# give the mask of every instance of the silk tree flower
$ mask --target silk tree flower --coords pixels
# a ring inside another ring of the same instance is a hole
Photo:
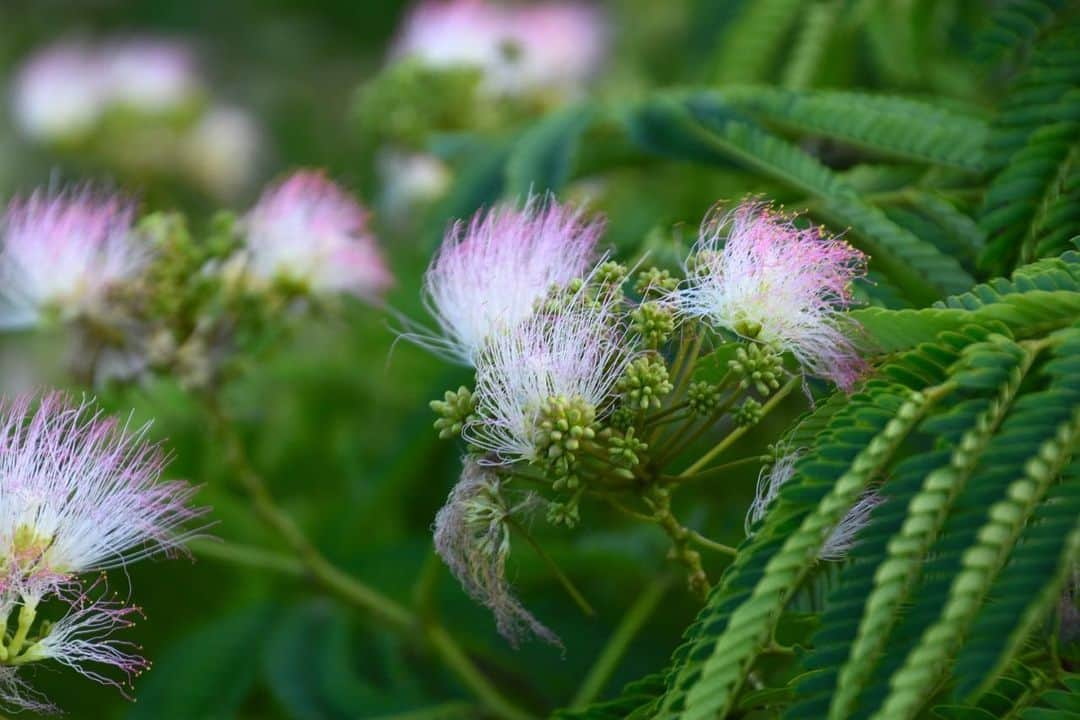
[[[299,171],[265,190],[243,222],[248,259],[247,272],[257,283],[268,284],[279,282],[300,286],[315,293],[342,292],[369,299],[377,298],[392,282],[391,275],[367,226],[367,212],[348,194],[319,171]]]
[[[258,167],[258,159],[261,140],[261,131],[255,119],[250,113],[235,107],[223,105],[209,108],[184,136],[182,161],[192,176],[212,193],[221,198],[232,198],[250,185]]]
[[[201,92],[201,83],[190,48],[180,42],[151,36],[135,36],[124,38],[115,38],[102,43],[99,49],[100,59],[109,104],[123,107],[150,114],[174,111],[195,100]]]
[[[873,490],[865,492],[856,503],[845,515],[826,539],[819,553],[820,559],[833,561],[842,560],[856,544],[858,534],[869,522],[872,511],[886,500]],[[798,451],[787,453],[776,460],[770,468],[763,468],[758,480],[754,499],[747,513],[744,523],[745,530],[748,536],[753,533],[779,495],[782,487],[794,476],[796,463],[801,455]]]
[[[99,193],[88,187],[57,192],[38,190],[26,198],[15,198],[9,205],[0,226],[0,327],[21,327],[36,324],[46,315],[55,314],[66,321],[96,307],[115,285],[138,278],[150,260],[150,249],[140,241],[133,229],[135,204],[122,196]]]
[[[521,460],[538,461],[552,444],[540,423],[547,413],[571,411],[575,424],[589,424],[609,411],[615,396],[614,386],[635,355],[629,335],[615,310],[616,300],[602,298],[594,304],[576,296],[561,309],[536,313],[514,326],[494,331],[478,356],[476,367],[475,413],[462,432],[470,443],[493,454],[488,462],[506,464]]]
[[[392,51],[393,57],[414,57],[433,67],[474,67],[482,72],[484,91],[496,95],[518,95],[548,91],[576,91],[597,69],[606,45],[606,26],[600,13],[586,4],[574,2],[543,2],[527,6],[508,6],[485,0],[424,0],[416,5],[405,20]]]
[[[602,220],[585,220],[581,210],[558,204],[554,199],[530,197],[522,210],[506,204],[477,213],[468,224],[459,222],[451,227],[424,277],[424,303],[441,330],[441,337],[410,336],[417,342],[467,365],[475,365],[479,353],[491,336],[515,326],[533,313],[537,302],[554,286],[563,286],[586,273],[596,256],[596,246],[603,227]]]
[[[437,513],[434,525],[434,542],[436,550],[469,595],[493,612],[499,632],[514,646],[530,632],[550,643],[560,645],[558,637],[531,614],[514,595],[506,574],[506,563],[511,550],[509,520],[515,515],[527,513],[534,503],[533,496],[527,496],[514,507],[507,502],[498,475],[467,458],[461,478],[451,492],[444,507]]]
[[[65,40],[50,45],[34,53],[17,72],[12,89],[12,108],[16,125],[26,136],[38,140],[63,140],[81,137],[93,129],[108,103],[108,91],[99,58],[90,46],[75,41]]]
[[[102,665],[118,667],[128,678],[146,667],[146,662],[131,651],[133,646],[114,637],[139,611],[125,602],[104,599],[104,574],[84,590],[81,576],[120,567],[153,554],[177,551],[193,531],[184,526],[205,511],[189,506],[195,489],[183,482],[157,482],[166,460],[160,449],[145,442],[146,426],[130,433],[116,421],[90,411],[88,403],[73,404],[60,393],[50,393],[32,411],[28,397],[0,405],[0,601],[0,613],[9,629],[0,643],[0,699],[15,707],[40,706],[45,702],[13,673],[23,665],[52,658],[101,683],[121,685],[96,669]],[[42,601],[55,598],[69,608],[57,622],[35,624]]]
[[[865,256],[842,240],[827,235],[819,228],[800,229],[791,219],[760,203],[746,202],[729,213],[707,215],[690,261],[687,284],[670,296],[683,315],[699,318],[751,340],[759,341],[792,353],[809,373],[830,379],[843,389],[850,390],[865,367],[848,333],[855,326],[842,312],[851,302],[851,282],[865,270]]]

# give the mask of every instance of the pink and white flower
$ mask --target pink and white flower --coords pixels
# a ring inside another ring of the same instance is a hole
[[[88,403],[72,404],[60,393],[46,394],[32,411],[28,397],[0,405],[0,611],[3,626],[15,625],[0,645],[0,700],[13,707],[48,708],[48,703],[15,674],[22,665],[51,659],[66,665],[99,682],[120,686],[119,682],[98,671],[102,664],[118,668],[129,678],[148,666],[131,644],[113,637],[140,611],[124,602],[106,599],[104,574],[84,590],[82,575],[118,567],[156,553],[177,550],[194,531],[184,527],[205,511],[189,506],[195,489],[183,482],[157,482],[166,460],[160,449],[145,442],[146,426],[130,433],[115,421],[89,411]],[[55,624],[36,623],[43,600],[55,598],[69,607]]]
[[[201,91],[201,83],[190,48],[181,42],[149,36],[110,39],[101,45],[99,55],[109,103],[149,114],[173,111],[193,101]]]
[[[94,307],[117,284],[137,278],[150,261],[150,249],[140,241],[133,229],[135,204],[123,197],[105,195],[85,187],[61,192],[37,191],[26,198],[16,198],[9,205],[0,225],[0,326],[16,327],[36,324],[45,314],[54,313],[63,319],[71,319]]]
[[[12,89],[12,107],[16,125],[26,136],[39,140],[71,139],[80,137],[92,130],[108,103],[108,91],[97,55],[90,46],[75,41],[61,41],[48,46],[32,55],[17,72]]]
[[[515,95],[553,91],[576,93],[596,71],[605,54],[607,30],[604,18],[597,8],[584,3],[552,1],[517,7],[484,0],[424,0],[416,5],[405,20],[392,52],[394,57],[414,57],[434,67],[474,67],[482,72],[484,90],[494,95]]]
[[[864,493],[848,511],[826,539],[819,553],[820,559],[834,561],[842,560],[856,544],[858,533],[869,523],[872,511],[884,502],[885,498],[871,490]],[[794,476],[800,452],[788,452],[776,460],[770,468],[763,468],[758,479],[754,500],[748,510],[744,523],[747,536],[752,535],[778,497],[782,488]]]
[[[543,403],[553,397],[582,402],[602,417],[609,409],[614,399],[614,385],[635,355],[629,335],[616,313],[614,299],[591,304],[574,297],[566,307],[557,311],[536,313],[514,326],[498,330],[489,337],[476,362],[476,419],[466,425],[463,434],[470,443],[493,454],[493,463],[510,463],[520,460],[532,461],[539,457],[538,421]]]
[[[865,271],[865,256],[842,240],[829,236],[820,227],[798,228],[791,219],[760,203],[746,202],[727,214],[709,214],[703,223],[700,238],[691,257],[687,285],[670,296],[683,315],[697,317],[749,339],[763,342],[792,353],[809,373],[830,379],[843,389],[850,390],[865,366],[848,334],[855,326],[842,312],[851,302],[851,282]]]
[[[269,284],[278,281],[299,284],[316,293],[342,292],[369,299],[376,298],[392,284],[392,278],[374,238],[367,227],[367,213],[356,200],[318,171],[299,171],[267,189],[244,220],[245,239],[248,256],[247,272],[256,283]]]
[[[424,281],[424,304],[440,326],[441,337],[412,337],[417,341],[465,364],[474,365],[480,352],[492,335],[508,330],[533,314],[537,302],[554,286],[563,286],[586,273],[596,256],[596,246],[604,224],[599,220],[586,220],[580,210],[561,205],[549,198],[544,200],[532,197],[522,210],[506,205],[478,212],[468,224],[458,222],[452,226],[426,273]]]
[[[24,598],[39,598],[62,587],[80,574],[122,566],[156,553],[177,550],[192,533],[183,526],[204,511],[189,507],[195,488],[183,482],[158,482],[167,458],[159,448],[145,441],[148,425],[131,432],[115,420],[90,411],[89,404],[74,405],[58,392],[45,395],[32,413],[27,397],[0,407],[0,555],[8,560],[4,586],[17,589]]]
[[[515,646],[528,631],[553,644],[560,644],[556,635],[528,612],[514,594],[506,575],[506,563],[511,550],[509,520],[514,515],[528,511],[533,504],[533,496],[527,496],[515,506],[511,506],[504,496],[500,480],[496,474],[467,458],[461,478],[451,492],[444,507],[437,514],[434,525],[434,541],[436,550],[469,595],[493,611],[499,632]]]

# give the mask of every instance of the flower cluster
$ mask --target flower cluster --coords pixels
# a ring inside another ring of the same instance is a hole
[[[70,39],[58,41],[34,52],[21,66],[13,83],[11,106],[17,128],[29,139],[60,148],[78,147],[92,152],[116,168],[180,175],[221,196],[231,196],[250,182],[256,166],[259,132],[251,115],[228,104],[212,104],[190,47],[179,41],[151,36],[109,37],[96,43]]]
[[[524,481],[548,507],[547,518],[552,524],[576,525],[584,497],[604,499],[615,509],[652,520],[672,538],[672,557],[687,566],[689,585],[699,593],[709,588],[699,553],[688,546],[696,535],[676,521],[670,496],[681,481],[695,477],[716,453],[712,450],[686,467],[683,458],[708,436],[737,436],[757,424],[776,403],[764,401],[797,386],[802,373],[821,375],[849,390],[861,368],[841,309],[850,301],[848,284],[861,268],[861,254],[817,229],[804,231],[759,203],[746,203],[722,219],[707,218],[682,280],[669,269],[647,267],[636,273],[596,251],[602,225],[549,198],[541,203],[533,197],[520,210],[504,205],[453,226],[430,266],[425,281],[425,302],[441,333],[409,337],[475,369],[475,387],[461,387],[433,403],[440,437],[462,436],[467,443],[466,472],[437,523],[439,550],[470,593],[494,609],[501,628],[523,612],[508,596],[501,574],[510,534],[500,533],[497,554],[490,551],[493,524],[466,533],[461,506],[483,494],[490,507],[507,508],[489,499]],[[840,525],[822,553],[827,560],[843,555],[878,499],[867,496]],[[783,459],[762,482],[747,520],[748,533],[774,500],[794,464]],[[721,229],[731,227],[722,244]],[[701,353],[716,351],[716,361]]]
[[[70,326],[81,347],[75,358],[91,365],[76,368],[88,381],[133,380],[151,370],[171,370],[186,386],[203,387],[213,383],[242,337],[252,342],[269,326],[270,315],[297,304],[326,303],[342,293],[375,302],[391,283],[391,275],[366,222],[367,213],[351,196],[320,173],[302,170],[270,187],[241,220],[224,213],[216,219],[207,238],[194,238],[178,215],[151,215],[137,223],[134,201],[88,188],[38,192],[12,201],[0,222],[0,328],[23,328],[51,323]]]
[[[489,0],[425,0],[416,5],[406,19],[393,48],[394,57],[415,57],[434,67],[473,66],[482,72],[484,90],[495,95],[519,95],[537,93],[577,94],[597,70],[604,57],[607,31],[604,19],[597,9],[584,3],[551,0],[522,6],[503,5]]]
[[[0,696],[8,706],[42,708],[49,704],[19,677],[20,668],[37,661],[56,660],[101,683],[121,685],[101,667],[114,666],[127,679],[149,666],[130,643],[113,637],[139,613],[138,608],[107,596],[106,572],[151,555],[179,550],[193,531],[188,524],[204,512],[189,505],[195,489],[186,483],[157,481],[167,460],[160,449],[146,442],[146,426],[130,432],[118,423],[54,393],[43,396],[34,410],[28,398],[0,405],[0,617],[5,625],[0,647]],[[68,608],[54,623],[40,617],[44,602],[52,600]],[[96,572],[102,574],[87,583],[86,575]]]

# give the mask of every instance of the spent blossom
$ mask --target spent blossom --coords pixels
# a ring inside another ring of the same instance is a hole
[[[495,331],[476,360],[475,413],[465,427],[464,435],[472,444],[493,454],[495,463],[539,460],[550,447],[552,439],[541,424],[546,412],[571,413],[576,424],[590,425],[593,417],[601,417],[610,410],[615,398],[615,385],[635,356],[629,334],[614,310],[615,302],[603,297],[594,302],[587,301],[578,294],[561,308],[536,313],[514,326]]]
[[[451,492],[444,507],[437,513],[434,525],[434,541],[436,550],[469,595],[493,611],[499,632],[514,646],[529,632],[553,644],[560,644],[558,637],[531,614],[514,595],[506,574],[506,563],[511,550],[509,521],[513,515],[527,512],[534,503],[532,496],[527,496],[515,506],[508,504],[498,475],[467,458],[461,478]]]
[[[886,500],[875,491],[866,491],[848,511],[826,539],[818,556],[824,560],[842,560],[855,545],[858,533],[869,523],[872,511]],[[781,489],[794,476],[800,453],[794,450],[779,457],[770,468],[763,468],[759,476],[755,492],[755,497],[747,513],[744,523],[746,534],[751,535],[780,494]]]
[[[522,210],[507,204],[479,212],[467,224],[459,222],[452,226],[424,277],[424,303],[442,331],[440,337],[413,337],[419,342],[468,365],[475,365],[480,352],[489,338],[513,327],[531,315],[537,303],[554,286],[563,286],[586,273],[596,254],[596,246],[604,224],[599,220],[586,220],[580,210],[557,203],[554,199],[530,197]]]
[[[342,292],[369,299],[377,297],[392,283],[392,278],[374,238],[368,228],[368,214],[354,198],[319,171],[299,171],[266,189],[244,220],[245,240],[248,257],[247,271],[256,282],[267,284],[278,281],[296,284],[316,293]]]
[[[484,90],[495,95],[515,95],[554,91],[567,94],[576,93],[596,71],[605,53],[607,29],[604,17],[596,8],[584,3],[552,1],[523,6],[511,6],[485,0],[423,0],[414,7],[403,24],[392,52],[395,57],[414,57],[434,67],[474,67],[482,72]]]
[[[121,196],[104,194],[87,187],[56,192],[39,190],[25,198],[16,198],[10,202],[0,225],[0,326],[16,327],[36,324],[45,314],[54,313],[65,319],[70,319],[94,308],[115,285],[138,278],[150,260],[150,251],[133,230],[135,207],[133,202]]]
[[[818,227],[800,228],[789,218],[760,203],[746,202],[727,214],[709,214],[703,223],[700,238],[690,259],[687,284],[669,296],[684,315],[699,318],[747,338],[791,352],[810,373],[830,379],[843,389],[850,389],[861,373],[864,365],[847,333],[855,326],[841,311],[851,303],[851,282],[865,270],[865,256],[842,240],[830,236]]]

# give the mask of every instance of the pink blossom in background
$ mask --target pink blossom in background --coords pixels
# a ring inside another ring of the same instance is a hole
[[[36,52],[17,70],[12,89],[12,109],[16,126],[27,136],[36,139],[64,139],[78,137],[90,131],[98,121],[108,103],[108,92],[99,58],[91,46],[75,41],[60,41]]]
[[[54,312],[64,319],[71,318],[95,306],[115,284],[139,277],[149,260],[150,250],[133,231],[135,204],[122,196],[105,194],[88,187],[58,191],[39,190],[25,198],[16,198],[9,204],[0,226],[0,327],[15,327],[31,325],[41,320],[43,314]]]
[[[710,214],[703,223],[700,238],[693,252],[686,285],[669,296],[684,315],[698,317],[740,335],[791,352],[811,374],[828,378],[844,389],[851,389],[865,366],[848,334],[856,328],[842,312],[851,302],[851,282],[864,273],[866,256],[845,242],[816,227],[800,228],[785,216],[760,203],[746,202],[727,214]]]
[[[579,209],[557,203],[553,198],[531,197],[521,209],[506,204],[476,213],[469,223],[458,222],[451,227],[424,277],[424,303],[438,324],[441,334],[437,337],[414,337],[418,342],[465,364],[474,364],[487,339],[498,331],[512,327],[533,313],[536,303],[554,286],[562,286],[586,274],[596,256],[596,246],[603,227],[601,219],[587,219]]]
[[[515,95],[548,91],[575,93],[595,74],[605,55],[608,35],[606,19],[597,7],[581,2],[543,2],[526,5],[501,4],[485,0],[424,0],[415,6],[405,19],[392,52],[393,57],[415,57],[435,67],[467,66],[482,70],[485,89],[496,94]]]
[[[126,106],[148,113],[173,110],[194,99],[199,94],[201,83],[190,48],[181,42],[149,36],[109,39],[100,46],[99,53],[110,103]]]
[[[315,292],[342,292],[369,299],[377,297],[392,284],[392,277],[373,236],[367,228],[367,213],[355,199],[319,171],[299,171],[265,190],[243,222],[250,276],[264,284],[282,280],[303,284]]]

